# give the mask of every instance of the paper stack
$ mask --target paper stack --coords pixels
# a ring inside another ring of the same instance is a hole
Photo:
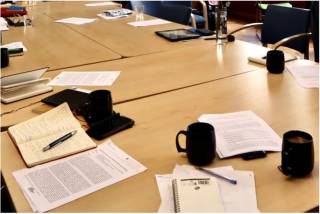
[[[218,154],[220,158],[223,158],[254,151],[281,151],[282,144],[281,139],[272,129],[267,123],[251,111],[241,111],[243,112],[238,112],[222,114],[205,114],[200,116],[198,120],[201,122],[205,122],[211,124],[215,128],[216,142],[216,149]]]
[[[237,180],[237,184],[235,185],[218,178],[217,180],[221,198],[225,213],[226,212],[258,212],[256,196],[254,175],[252,171],[247,171],[235,170],[230,166],[225,167],[214,168],[208,169],[208,170],[227,177]],[[161,199],[161,203],[158,212],[174,212],[174,203],[172,183],[172,179],[178,177],[192,178],[201,177],[208,177],[208,174],[198,170],[192,166],[186,165],[176,165],[174,169],[172,174],[162,175],[156,175],[156,178]]]

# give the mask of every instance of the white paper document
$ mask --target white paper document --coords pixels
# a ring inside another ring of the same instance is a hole
[[[268,151],[281,151],[282,142],[280,137],[272,130],[270,126],[255,114],[251,111],[241,111],[243,112],[238,112],[222,114],[205,114],[200,116],[198,120],[201,122],[205,122],[210,124],[214,126],[215,130],[216,140],[216,149],[218,154],[220,158],[223,158],[248,152],[265,150]]]
[[[146,170],[144,166],[114,145],[111,140],[107,140],[105,143],[101,144],[95,149],[84,152],[65,158],[30,168],[23,169],[12,173],[33,210],[39,212],[45,212],[55,208],[108,186],[142,172]]]
[[[118,5],[118,4],[111,1],[106,1],[108,2],[102,2],[88,3],[84,5],[90,7],[107,6],[113,6]]]
[[[319,64],[317,63],[306,60],[299,60],[297,63],[287,64],[286,65],[287,70],[291,73],[294,78],[295,78],[299,85],[305,88],[319,88]]]
[[[267,51],[272,50],[270,49],[267,50],[263,53],[256,53],[253,55],[248,56],[248,60],[252,62],[258,63],[259,64],[266,65],[266,61]],[[284,52],[285,62],[290,62],[288,61],[296,60],[297,58],[297,57],[291,54],[287,53]]]
[[[172,23],[166,20],[160,19],[153,19],[151,20],[144,21],[130,22],[127,24],[137,27],[147,26],[158,25]]]
[[[62,72],[52,80],[49,84],[49,85],[54,86],[103,86],[111,86],[115,80],[116,80],[120,73],[120,71],[92,71],[82,72],[72,71],[68,71],[66,72]]]
[[[71,17],[69,18],[61,19],[54,22],[63,23],[71,24],[80,25],[94,22],[97,19],[93,18],[83,18],[75,17]]]
[[[156,175],[156,179],[158,187],[159,192],[160,194],[161,202],[158,212],[174,213],[175,212],[174,207],[174,203],[172,181],[173,177],[172,174],[168,174],[166,175]]]
[[[0,31],[4,31],[9,30],[7,21],[2,17],[0,17]]]
[[[235,185],[218,178],[217,178],[220,194],[224,208],[225,212],[259,212],[257,205],[256,193],[255,188],[255,181],[253,172],[249,171],[234,170],[231,166],[224,166],[226,167],[210,168],[206,168],[206,169],[224,176],[237,180],[237,184]],[[156,175],[156,178],[161,199],[161,203],[158,212],[174,212],[174,205],[172,185],[172,179],[175,177],[193,178],[202,177],[206,177],[211,176],[203,172],[196,169],[192,166],[186,165],[176,165],[173,171],[173,174],[161,175]]]
[[[13,43],[9,43],[1,46],[1,47],[10,49],[23,48],[23,51],[26,52],[27,50],[27,49],[22,42],[11,42]]]

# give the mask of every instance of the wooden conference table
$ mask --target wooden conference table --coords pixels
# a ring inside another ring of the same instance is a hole
[[[112,91],[115,111],[134,119],[136,123],[134,127],[112,136],[113,142],[127,153],[147,167],[147,171],[53,210],[53,212],[154,212],[159,208],[160,200],[154,175],[171,173],[175,164],[188,164],[187,160],[176,152],[174,139],[177,132],[196,120],[202,113],[221,113],[246,110],[252,110],[266,121],[280,136],[288,130],[297,129],[306,131],[313,135],[315,144],[315,154],[318,154],[318,94],[318,89],[302,89],[289,74],[275,75],[268,74],[265,70],[256,70],[262,66],[247,62],[248,54],[263,51],[263,48],[237,41],[218,47],[211,41],[197,40],[185,42],[171,43],[154,35],[155,30],[178,28],[179,24],[171,24],[138,28],[127,25],[128,21],[134,21],[134,17],[110,21],[102,20],[83,26],[62,25],[52,22],[57,19],[87,14],[95,18],[96,9],[83,8],[83,3],[74,3],[72,7],[62,2],[46,2],[33,8],[36,25],[32,28],[10,30],[8,33],[14,37],[3,37],[5,42],[18,41],[25,37],[28,51],[23,58],[14,58],[10,67],[2,70],[3,76],[27,70],[25,65],[33,69],[46,66],[50,62],[52,70],[44,75],[52,78],[64,70],[120,70],[121,74],[112,86],[103,88]],[[216,159],[211,167],[231,165],[236,169],[252,170],[255,174],[258,208],[264,212],[300,212],[308,210],[318,205],[318,185],[319,171],[318,156],[315,155],[315,168],[310,176],[300,179],[288,179],[277,170],[280,160],[280,153],[269,153],[267,158],[246,162],[237,157],[223,160]],[[17,212],[30,212],[31,210],[12,175],[12,171],[26,167],[14,145],[9,141],[6,133],[2,133],[1,140],[1,170]],[[14,124],[38,115],[32,111],[40,105],[39,100],[50,93],[7,105],[1,104],[1,113],[19,109],[23,109],[2,116],[2,126]],[[60,47],[61,51],[49,52],[53,47]],[[52,94],[64,88],[56,86]],[[85,50],[87,44],[92,45],[89,51]],[[96,63],[95,62],[113,60],[115,61]],[[69,10],[68,17],[63,14]],[[90,90],[97,87],[85,87]],[[51,22],[50,27],[44,27]],[[30,47],[35,47],[31,53]],[[45,48],[42,53],[40,47]],[[133,57],[125,59],[120,57]]]
[[[237,157],[221,160],[217,158],[209,167],[215,167],[232,165],[235,169],[244,170],[252,170],[255,175],[256,190],[258,207],[262,212],[302,212],[310,209],[318,205],[318,185],[319,171],[318,148],[319,137],[318,112],[319,93],[318,89],[305,89],[299,86],[288,72],[278,75],[273,75],[264,70],[258,70],[206,83],[187,88],[115,105],[114,110],[134,119],[136,123],[134,127],[111,137],[112,141],[123,150],[148,168],[148,170],[142,173],[55,209],[51,212],[156,212],[159,206],[160,199],[154,174],[170,174],[176,164],[188,164],[187,159],[176,152],[175,144],[175,135],[180,130],[186,129],[187,125],[196,121],[201,114],[208,113],[223,113],[247,110],[251,110],[267,122],[279,136],[289,130],[298,129],[308,132],[313,135],[315,150],[315,164],[313,172],[305,178],[291,179],[286,177],[279,172],[277,168],[281,161],[281,153],[269,153],[266,158],[249,161],[245,161]],[[23,162],[17,150],[9,140],[6,133],[2,133],[2,155],[2,172],[17,211],[22,212],[32,211],[12,175],[12,172],[25,167]]]
[[[94,64],[55,71],[47,72],[44,76],[52,79],[62,71],[72,70],[75,71],[121,71],[120,75],[112,86],[103,88],[111,91],[114,103],[128,102],[128,101],[186,87],[218,79],[223,78],[258,69],[260,65],[248,61],[247,56],[253,52],[264,52],[265,48],[254,45],[244,42],[238,41],[220,46],[216,46],[215,41],[206,41],[206,43],[175,50],[153,54]],[[1,104],[1,113],[9,112],[40,101],[42,99],[67,87],[54,87],[54,92],[48,93],[9,104]],[[22,121],[22,119],[27,119],[23,116],[19,117],[19,111],[12,114],[6,114],[2,116],[2,127],[15,124]],[[80,87],[92,90],[103,87]]]
[[[11,27],[9,31],[2,32],[2,39],[4,44],[21,41],[23,42],[27,49],[23,56],[10,57],[10,63],[8,67],[1,69],[1,75],[4,76],[20,73],[44,67],[48,67],[52,70],[70,67],[73,66],[86,64],[110,60],[120,59],[121,56],[78,33],[61,24],[52,22],[52,21],[48,16],[38,14],[33,27]]]
[[[73,17],[98,18],[94,23],[83,25],[77,25],[65,24],[71,29],[110,49],[116,53],[124,57],[130,57],[160,52],[197,45],[200,43],[207,43],[201,39],[197,40],[191,40],[187,42],[180,42],[172,43],[167,41],[162,38],[155,36],[155,31],[182,28],[191,28],[180,24],[170,22],[166,24],[141,27],[135,27],[127,24],[135,21],[135,17],[134,13],[128,17],[112,20],[106,20],[98,17],[97,14],[106,10],[106,7],[86,7],[84,2],[75,2],[71,3],[67,2],[46,2],[43,6],[34,8],[39,12],[50,17],[53,21],[66,18]],[[155,19],[155,17],[144,15],[145,20]]]

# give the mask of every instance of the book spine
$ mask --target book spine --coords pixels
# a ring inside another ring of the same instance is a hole
[[[180,202],[178,192],[177,179],[173,179],[172,182],[173,191],[174,205],[175,212],[177,213],[181,212]]]

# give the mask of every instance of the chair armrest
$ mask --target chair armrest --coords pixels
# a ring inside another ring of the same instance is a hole
[[[197,28],[196,21],[194,14],[191,13],[191,25],[193,28]]]
[[[229,33],[225,36],[219,36],[219,39],[228,39],[229,42],[235,40],[233,34],[239,31],[249,28],[263,25],[263,23],[249,23],[251,24],[247,24],[242,26],[241,27],[234,30]],[[209,38],[205,38],[205,40],[212,40],[217,38],[215,37],[211,37]]]
[[[276,49],[281,46],[288,43],[289,42],[299,39],[306,37],[310,37],[312,34],[313,33],[310,32],[306,33],[296,34],[285,38],[281,40],[274,44],[273,45],[273,49]]]
[[[200,3],[202,7],[202,10],[203,16],[205,20],[205,29],[209,30],[209,25],[208,14],[207,7],[205,1],[201,0],[199,0]]]
[[[226,38],[230,35],[232,35],[237,32],[245,29],[253,27],[261,26],[264,24],[259,22],[257,23],[252,23],[244,25],[239,28],[236,29],[232,31],[227,34]]]

